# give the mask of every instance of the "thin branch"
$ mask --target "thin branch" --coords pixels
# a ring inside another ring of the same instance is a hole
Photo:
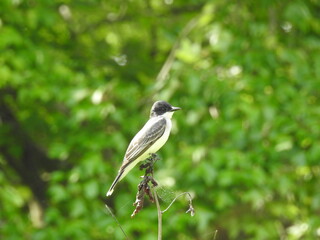
[[[153,190],[154,198],[156,203],[158,215],[158,240],[161,240],[162,238],[162,213],[159,202],[157,194],[155,188],[153,188]]]
[[[155,154],[150,154],[150,157],[147,159],[145,164],[141,164],[140,166],[140,170],[145,169],[145,173],[143,177],[143,180],[139,183],[138,187],[138,191],[136,195],[136,199],[133,205],[135,208],[134,212],[132,213],[131,217],[134,217],[143,207],[144,201],[144,197],[146,194],[149,198],[151,202],[154,202],[154,197],[152,196],[151,189],[149,183],[151,183],[151,186],[154,187],[158,185],[158,184],[153,177],[153,166],[155,162],[159,159],[157,155]]]
[[[214,235],[213,240],[216,240],[218,230],[215,230],[215,231]]]
[[[162,240],[162,214],[168,210],[176,200],[179,197],[185,194],[189,197],[189,209],[185,213],[190,213],[193,217],[195,211],[192,205],[192,201],[191,194],[187,192],[182,193],[175,197],[174,199],[164,211],[161,210],[157,193],[155,188],[158,184],[154,178],[154,163],[158,160],[158,156],[155,154],[150,154],[150,156],[145,163],[140,165],[140,170],[145,169],[145,173],[143,177],[143,180],[139,183],[138,187],[138,191],[136,195],[136,199],[134,203],[135,209],[131,216],[133,217],[143,208],[144,200],[144,196],[147,195],[151,202],[155,202],[157,207],[158,219],[158,240]]]
[[[195,212],[195,211],[192,205],[192,198],[190,193],[188,192],[184,192],[176,196],[166,209],[162,211],[162,214],[168,210],[177,199],[178,198],[181,196],[186,194],[188,196],[189,200],[189,208],[186,212],[186,213],[190,212],[191,216],[194,216]]]
[[[120,228],[126,239],[129,240],[129,238],[126,234],[124,230],[118,220],[112,212],[110,208],[109,208],[107,204],[105,204],[105,206],[112,217],[116,222],[117,224]]]
[[[163,88],[165,84],[165,80],[166,80],[170,70],[172,67],[176,54],[176,52],[178,49],[182,40],[190,33],[197,24],[198,22],[198,17],[191,19],[183,29],[180,34],[178,38],[174,44],[168,56],[159,73],[157,76],[156,81],[156,91],[158,91]]]

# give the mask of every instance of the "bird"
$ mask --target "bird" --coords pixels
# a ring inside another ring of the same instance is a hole
[[[106,196],[110,196],[113,192],[116,185],[120,181],[127,175],[130,170],[136,166],[136,164],[146,159],[149,155],[157,152],[167,141],[171,131],[172,124],[171,120],[172,116],[175,111],[181,110],[181,107],[175,107],[165,101],[160,100],[155,102],[152,106],[149,119],[138,133],[134,137],[131,141],[125,153],[122,164],[118,172],[118,173],[106,195]]]

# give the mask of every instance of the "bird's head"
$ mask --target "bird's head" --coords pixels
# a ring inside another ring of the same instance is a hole
[[[171,113],[171,115],[176,111],[181,109],[182,108],[172,106],[172,105],[165,101],[156,101],[153,105],[151,109],[150,116],[150,117],[154,117],[166,114],[167,113]]]

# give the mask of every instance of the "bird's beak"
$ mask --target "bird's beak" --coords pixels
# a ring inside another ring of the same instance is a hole
[[[172,111],[177,111],[182,109],[179,107],[172,107],[171,111],[174,112]]]

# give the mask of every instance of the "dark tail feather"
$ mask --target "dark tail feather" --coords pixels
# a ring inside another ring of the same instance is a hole
[[[112,184],[106,195],[106,196],[110,196],[113,192],[116,185],[120,180],[121,177],[123,173],[123,171],[120,171],[115,179]]]

